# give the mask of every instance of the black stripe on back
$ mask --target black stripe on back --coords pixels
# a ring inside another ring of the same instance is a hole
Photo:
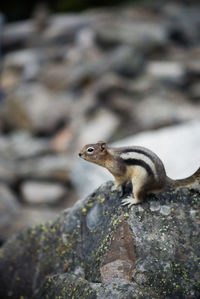
[[[150,166],[142,160],[138,159],[133,159],[129,158],[131,159],[123,159],[123,161],[126,165],[133,166],[135,165],[143,167],[147,172],[149,176],[154,176],[154,174]]]
[[[138,153],[142,154],[146,156],[153,161],[151,162],[154,162],[154,160],[151,154],[141,149],[133,149],[129,148],[124,150],[123,149],[123,153],[135,152]]]

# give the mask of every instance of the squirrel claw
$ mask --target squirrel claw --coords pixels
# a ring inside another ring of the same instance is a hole
[[[139,203],[136,199],[130,196],[122,200],[122,204],[123,206],[128,205],[128,208],[132,207],[131,206]]]

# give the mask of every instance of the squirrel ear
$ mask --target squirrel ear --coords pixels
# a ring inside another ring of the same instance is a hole
[[[107,146],[106,142],[102,141],[99,141],[97,144],[101,147],[101,151],[102,151],[107,148]]]

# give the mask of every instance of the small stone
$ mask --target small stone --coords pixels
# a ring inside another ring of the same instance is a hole
[[[171,212],[171,208],[169,206],[163,205],[162,207],[161,205],[160,213],[163,215],[168,216]]]
[[[64,197],[66,189],[62,185],[57,183],[43,182],[30,181],[22,184],[21,191],[22,189],[22,194],[24,199],[27,203],[36,204],[45,204],[43,203],[52,204],[58,202],[60,199]]]
[[[138,273],[136,273],[135,277],[134,275],[134,279],[138,284],[142,285],[145,284],[145,283],[147,279],[145,275],[146,274],[144,274],[140,272]]]
[[[153,201],[151,202],[150,203],[150,210],[154,212],[155,211],[159,211],[160,210],[160,206],[159,202]]]

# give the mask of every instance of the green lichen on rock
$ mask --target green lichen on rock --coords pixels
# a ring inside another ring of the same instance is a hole
[[[79,202],[70,209],[60,214],[56,220],[47,222],[37,226],[27,229],[8,241],[0,250],[0,267],[1,279],[0,298],[34,298],[38,299],[49,298],[162,298],[198,298],[200,294],[200,235],[199,223],[200,215],[200,193],[192,189],[173,190],[169,189],[158,195],[150,195],[147,201],[130,209],[121,205],[122,198],[119,190],[112,192],[112,182],[103,185],[83,201]],[[130,185],[127,185],[125,197],[130,193]]]
[[[43,286],[42,290],[35,294],[35,298],[41,298],[45,299],[58,298],[64,299],[65,298],[83,298],[95,299],[96,297],[96,290],[92,289],[88,281],[79,277],[74,276],[76,275],[60,274],[62,275],[58,275],[52,276],[46,280]]]

